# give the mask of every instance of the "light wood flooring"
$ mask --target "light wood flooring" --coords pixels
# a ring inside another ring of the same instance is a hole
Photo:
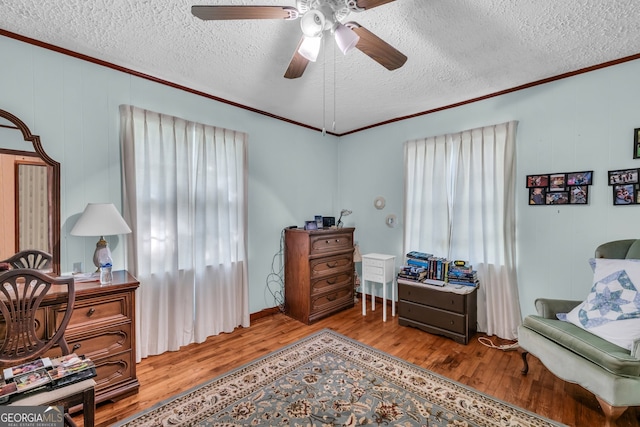
[[[468,345],[461,345],[449,339],[429,334],[413,328],[398,326],[397,318],[388,317],[388,321],[383,324],[381,308],[362,317],[360,305],[353,307],[309,326],[278,313],[253,321],[249,328],[238,328],[232,333],[209,338],[205,343],[189,345],[181,350],[147,358],[137,365],[137,373],[140,384],[139,394],[114,402],[106,402],[97,406],[96,426],[107,426],[150,407],[161,401],[267,354],[323,328],[328,328],[385,352],[472,387],[484,393],[570,426],[587,427],[604,426],[604,417],[594,396],[577,386],[563,382],[550,373],[534,356],[529,356],[530,373],[524,377],[520,372],[522,365],[520,351],[503,351],[487,347],[478,342],[478,333]],[[640,426],[640,409],[630,407],[617,422],[619,427]],[[82,417],[80,413],[73,418],[82,426]],[[503,344],[494,337],[493,343]]]

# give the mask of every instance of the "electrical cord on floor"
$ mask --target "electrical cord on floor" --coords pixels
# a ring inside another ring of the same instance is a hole
[[[515,343],[498,345],[493,343],[488,337],[479,337],[478,340],[481,344],[490,348],[496,349],[504,351],[508,351],[515,350],[519,348],[519,345],[517,341]]]
[[[271,273],[269,273],[266,279],[266,288],[274,299],[275,306],[279,308],[281,312],[284,312],[284,265],[282,257],[283,257],[284,235],[284,228],[281,233],[279,251],[273,256],[271,266]]]

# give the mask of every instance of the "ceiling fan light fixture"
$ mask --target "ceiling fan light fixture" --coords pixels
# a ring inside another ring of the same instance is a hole
[[[322,39],[320,36],[312,37],[305,36],[303,41],[298,49],[298,53],[309,61],[314,62],[316,61],[321,48],[321,43]]]
[[[319,10],[311,10],[303,15],[300,22],[301,27],[303,34],[307,37],[315,37],[320,36],[325,29],[325,25],[326,21],[324,14]]]
[[[343,54],[345,55],[356,46],[360,38],[357,33],[350,28],[338,22],[334,32],[334,36],[336,43]]]

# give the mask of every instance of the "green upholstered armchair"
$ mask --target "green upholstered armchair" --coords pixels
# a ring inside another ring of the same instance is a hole
[[[556,314],[569,312],[583,301],[559,300],[541,298],[535,301],[537,315],[527,316],[518,330],[518,337],[524,363],[523,374],[528,372],[527,357],[528,352],[534,355],[556,376],[566,381],[580,385],[594,394],[599,402],[605,414],[608,426],[615,425],[615,420],[630,406],[640,406],[640,342],[636,342],[631,350],[620,347],[595,335],[571,323],[556,319]],[[595,258],[626,259],[640,259],[640,239],[628,239],[609,242],[598,246],[595,252]]]

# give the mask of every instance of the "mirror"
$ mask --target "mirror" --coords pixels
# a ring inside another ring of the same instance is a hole
[[[48,156],[41,146],[40,136],[32,135],[30,129],[18,118],[5,110],[0,110],[0,201],[0,216],[4,236],[0,252],[0,259],[6,259],[18,251],[28,249],[40,249],[53,255],[52,269],[55,274],[60,275],[60,164]]]

